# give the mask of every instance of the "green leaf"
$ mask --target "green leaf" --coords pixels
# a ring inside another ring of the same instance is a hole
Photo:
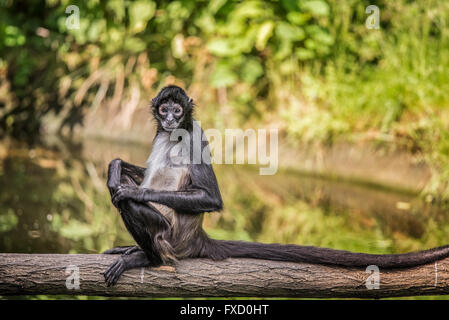
[[[233,13],[234,16],[238,18],[254,18],[263,17],[266,9],[262,7],[261,2],[257,1],[243,1],[237,8]]]
[[[287,20],[294,24],[298,25],[302,25],[306,24],[306,22],[310,20],[311,16],[311,15],[307,13],[293,12],[289,12],[287,15]]]
[[[144,1],[137,1],[131,3],[129,8],[130,30],[131,32],[136,33],[143,31],[145,29],[148,22],[154,15],[156,9],[156,5],[154,2]]]
[[[3,41],[0,41],[0,43],[3,42],[5,45],[11,47],[23,45],[26,41],[25,37],[19,28],[16,27],[11,25],[7,25],[4,30],[5,36],[3,40]]]
[[[308,1],[301,4],[302,9],[309,12],[313,15],[318,16],[328,16],[329,14],[329,6],[325,1],[315,0],[311,0],[313,1]]]
[[[286,39],[293,41],[299,41],[304,39],[305,37],[305,33],[303,29],[301,27],[289,24],[290,23],[283,22],[279,22],[276,28],[276,34],[279,38]]]
[[[241,73],[243,75],[241,76],[244,81],[251,84],[255,83],[258,78],[264,73],[264,70],[262,66],[257,59],[250,59],[243,65]]]
[[[333,38],[327,31],[320,27],[316,25],[311,25],[306,28],[306,31],[308,35],[315,40],[319,42],[328,46],[332,45],[334,43],[334,39]]]
[[[140,39],[135,37],[130,37],[132,38],[127,38],[125,41],[124,47],[128,50],[137,53],[142,51],[145,50],[146,46],[145,42]]]
[[[13,229],[17,226],[18,222],[18,218],[17,217],[12,209],[8,209],[7,213],[2,215],[0,215],[0,232],[5,232],[9,231]]]
[[[118,22],[122,22],[125,16],[125,7],[124,0],[111,0],[106,3],[106,8],[111,10],[114,14]]]
[[[319,33],[314,36],[314,39],[324,44],[329,46],[333,44],[334,42],[333,38],[330,34],[323,32]]]
[[[303,60],[313,59],[315,57],[315,53],[311,50],[304,48],[299,48],[297,49],[296,50],[296,57],[297,55],[298,59]]]
[[[97,41],[100,36],[101,35],[105,32],[106,28],[106,21],[104,20],[96,20],[92,22],[88,30],[88,34],[87,36],[88,40],[93,42]]]
[[[211,0],[209,3],[208,8],[210,12],[214,14],[225,4],[227,0]]]
[[[212,74],[211,78],[211,82],[212,86],[216,88],[225,87],[232,85],[237,81],[237,77],[236,75],[230,68],[227,64],[219,64],[217,66]]]
[[[274,27],[274,22],[270,21],[267,21],[261,25],[258,31],[255,45],[258,50],[263,50],[265,47],[267,42],[272,35]]]
[[[212,39],[207,45],[207,49],[213,54],[220,57],[224,57],[236,55],[238,52],[233,45],[229,39]]]
[[[275,59],[277,60],[281,60],[292,54],[292,45],[291,41],[283,39],[281,42],[279,47],[277,51],[276,50]]]

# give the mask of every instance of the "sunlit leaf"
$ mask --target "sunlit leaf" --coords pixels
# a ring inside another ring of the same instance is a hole
[[[145,29],[148,22],[154,15],[156,8],[156,3],[149,1],[136,1],[131,3],[129,7],[130,29],[132,32],[137,33],[142,31]]]
[[[304,39],[305,37],[305,33],[303,29],[301,27],[289,24],[285,22],[279,22],[276,28],[276,33],[278,37],[294,41],[299,41]]]
[[[87,36],[89,41],[93,41],[91,42],[97,41],[101,34],[103,34],[106,28],[106,21],[104,20],[96,20],[92,22],[88,30],[88,34]]]
[[[119,22],[123,21],[126,12],[125,8],[125,4],[124,0],[111,0],[107,2],[106,3],[106,7],[112,11],[117,19],[118,23]]]
[[[182,58],[185,54],[184,42],[184,38],[182,34],[177,34],[172,40],[172,44],[171,49],[172,47],[172,53],[174,57],[178,58]]]
[[[233,14],[237,17],[241,18],[243,17],[248,18],[252,17],[254,18],[263,16],[265,14],[265,10],[266,9],[261,6],[262,2],[256,1],[243,1],[237,8]]]
[[[215,14],[227,1],[228,0],[210,0],[208,6],[210,12]]]
[[[263,50],[265,47],[267,42],[271,36],[273,32],[274,26],[274,22],[272,21],[267,21],[261,25],[258,31],[255,47],[259,50]]]
[[[232,40],[224,39],[215,39],[210,41],[207,45],[208,50],[213,54],[217,56],[222,57],[231,56],[237,54],[238,52],[233,45],[231,41]]]
[[[329,6],[325,1],[315,0],[311,0],[313,1],[309,1],[301,3],[301,7],[312,14],[318,16],[328,16],[329,14]]]
[[[295,12],[289,12],[287,15],[287,20],[297,25],[303,25],[309,21],[311,17],[311,15],[307,13]]]

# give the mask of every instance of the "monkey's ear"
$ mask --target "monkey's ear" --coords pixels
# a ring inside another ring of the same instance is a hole
[[[193,99],[189,97],[188,103],[193,106]]]

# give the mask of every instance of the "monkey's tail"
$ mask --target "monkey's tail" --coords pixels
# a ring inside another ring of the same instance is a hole
[[[216,240],[210,239],[215,251],[210,258],[216,259],[233,257],[236,258],[249,258],[279,261],[297,262],[355,267],[365,267],[369,265],[374,265],[385,268],[392,268],[411,267],[429,263],[448,257],[449,257],[449,245],[427,250],[401,254],[372,254],[360,253],[309,246],[274,244],[269,244],[253,242],[236,241]]]

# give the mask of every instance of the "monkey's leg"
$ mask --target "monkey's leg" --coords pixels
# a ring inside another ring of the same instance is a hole
[[[146,204],[138,203],[132,200],[125,200],[118,203],[120,213],[127,229],[141,249],[153,260],[158,260],[159,262],[166,261],[164,255],[170,256],[170,252],[165,253],[160,251],[166,251],[164,245],[171,236],[171,227],[168,221],[155,207],[150,204]],[[167,251],[171,251],[169,247]]]
[[[116,284],[121,274],[125,271],[133,268],[146,267],[150,266],[155,265],[152,261],[150,261],[146,254],[142,250],[138,250],[130,254],[120,256],[115,262],[110,265],[104,274],[105,280],[107,282],[107,286],[112,286]]]
[[[175,259],[171,246],[167,240],[171,235],[171,228],[167,219],[152,205],[143,203],[138,203],[132,200],[124,200],[117,203],[116,204],[126,227],[138,245],[137,247],[121,248],[115,248],[107,251],[107,253],[122,253],[121,257],[108,268],[105,278],[109,285],[113,285],[118,279],[121,273],[128,269],[141,266],[142,264],[155,266]],[[144,176],[145,168],[134,166],[119,159],[111,161],[108,170],[108,187],[112,197],[120,186],[136,186],[142,182]],[[136,256],[141,257],[143,252],[147,259],[140,258],[138,259],[130,258]]]
[[[139,204],[131,200],[128,200],[119,202],[119,210],[126,227],[140,247],[131,247],[114,262],[107,270],[104,274],[105,280],[109,286],[114,285],[117,281],[122,273],[128,269],[147,266],[157,266],[170,260],[174,255],[171,247],[166,239],[170,237],[170,226],[167,220],[155,208],[150,205]]]
[[[141,250],[138,246],[119,246],[105,251],[101,254],[123,254],[125,255],[130,254],[136,251]]]
[[[107,185],[112,198],[112,196],[120,185],[137,185],[141,183],[144,176],[145,168],[135,166],[124,161],[120,159],[115,159],[109,164],[108,173],[108,178]],[[126,246],[124,247],[118,247],[107,250],[102,253],[107,254],[129,254],[141,249],[137,246]]]

